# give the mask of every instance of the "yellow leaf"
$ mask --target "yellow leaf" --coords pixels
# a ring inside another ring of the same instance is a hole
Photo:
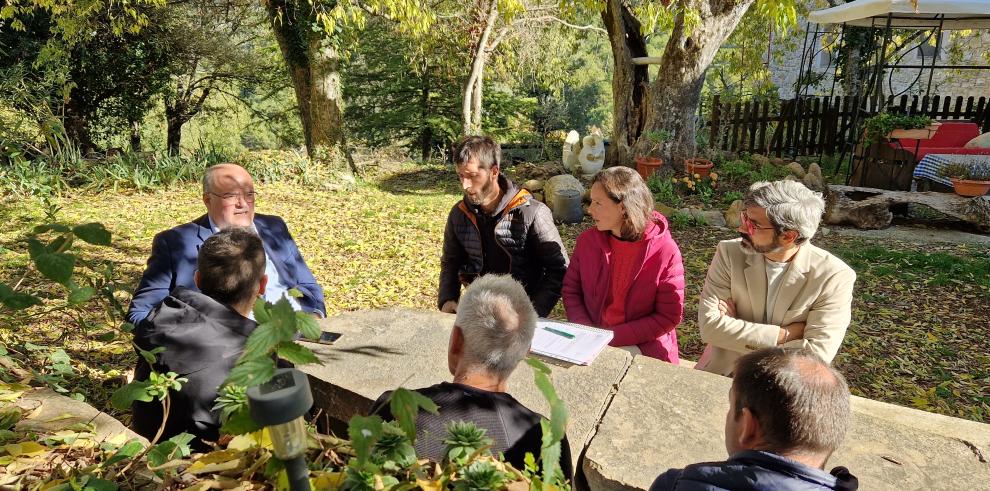
[[[442,488],[440,480],[434,480],[416,479],[416,484],[424,491],[441,491]]]
[[[125,433],[120,433],[106,441],[116,446],[121,446],[131,438]]]
[[[44,454],[50,450],[46,447],[36,442],[30,441],[27,442],[8,444],[3,447],[9,455],[13,457],[24,456],[32,456]]]
[[[252,436],[248,434],[249,435],[238,435],[231,439],[231,441],[227,444],[227,448],[233,450],[239,450],[243,451],[254,447],[258,445],[258,443]]]
[[[311,486],[318,491],[324,491],[337,490],[342,486],[346,476],[344,472],[328,472],[322,473],[311,479]],[[423,487],[423,491],[431,491],[432,488]]]
[[[67,419],[70,419],[74,417],[72,414],[68,413],[64,413],[60,415],[46,421],[46,422],[50,422],[49,423]]]

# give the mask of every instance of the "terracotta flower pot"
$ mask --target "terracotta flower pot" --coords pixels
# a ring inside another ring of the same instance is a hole
[[[990,189],[990,181],[982,181],[952,178],[951,179],[955,193],[961,196],[971,197],[984,196]]]
[[[714,164],[709,160],[701,158],[684,159],[685,172],[690,176],[697,174],[703,178],[709,176]]]
[[[942,123],[934,122],[924,128],[916,129],[896,129],[890,132],[886,137],[890,139],[913,139],[926,140],[932,138],[932,137]]]
[[[638,156],[635,158],[636,164],[636,169],[645,182],[646,180],[659,170],[663,164],[663,160],[655,157],[642,156]]]

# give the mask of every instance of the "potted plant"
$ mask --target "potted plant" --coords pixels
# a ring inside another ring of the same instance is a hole
[[[934,135],[941,123],[935,121],[930,117],[921,115],[917,116],[908,116],[884,112],[864,120],[864,127],[865,141],[867,145],[878,142],[882,139],[895,139],[899,138],[912,139],[929,139]]]
[[[953,162],[943,167],[939,170],[939,174],[943,177],[949,178],[952,183],[955,193],[961,196],[970,197],[984,196],[990,188],[990,164],[986,163],[978,163],[969,165]]]
[[[651,130],[643,133],[643,137],[651,144],[645,155],[636,156],[635,160],[637,171],[645,181],[662,167],[663,161],[661,158],[651,155],[659,149],[665,141],[669,139],[671,135],[667,130]]]

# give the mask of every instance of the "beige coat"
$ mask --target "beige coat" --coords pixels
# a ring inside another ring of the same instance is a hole
[[[767,284],[764,256],[742,246],[740,238],[720,242],[707,274],[698,309],[698,324],[702,340],[708,344],[695,368],[725,375],[731,375],[736,360],[742,355],[761,348],[776,346],[780,327],[795,322],[806,322],[803,339],[790,340],[783,346],[808,348],[830,363],[837,353],[851,319],[851,302],[856,274],[848,265],[828,252],[809,243],[802,245],[783,274],[773,312],[769,315],[767,324],[762,324],[766,304]],[[718,307],[719,299],[733,299],[737,317],[722,316]]]

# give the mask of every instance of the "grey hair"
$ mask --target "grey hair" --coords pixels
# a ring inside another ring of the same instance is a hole
[[[204,195],[210,192],[213,182],[213,174],[222,168],[230,166],[236,166],[238,165],[228,162],[224,162],[222,163],[216,164],[206,169],[203,175],[202,181],[203,193]]]
[[[744,206],[754,206],[765,209],[770,222],[775,228],[777,233],[789,230],[797,231],[799,235],[795,243],[800,244],[812,238],[815,234],[820,224],[825,207],[825,202],[821,193],[812,191],[800,182],[789,180],[782,180],[773,182],[761,181],[751,185],[744,199]]]
[[[490,373],[502,379],[507,379],[522,359],[526,357],[530,349],[536,325],[537,315],[525,290],[521,284],[507,275],[486,275],[477,279],[468,287],[458,303],[455,324],[463,332],[465,356],[469,363],[482,367]]]
[[[842,375],[810,350],[777,347],[763,349],[745,355],[737,360],[733,376],[732,389],[735,393],[735,418],[739,417],[743,408],[748,408],[760,424],[768,450],[777,453],[808,453],[828,456],[840,446],[848,430],[851,417],[851,405],[848,384]]]

